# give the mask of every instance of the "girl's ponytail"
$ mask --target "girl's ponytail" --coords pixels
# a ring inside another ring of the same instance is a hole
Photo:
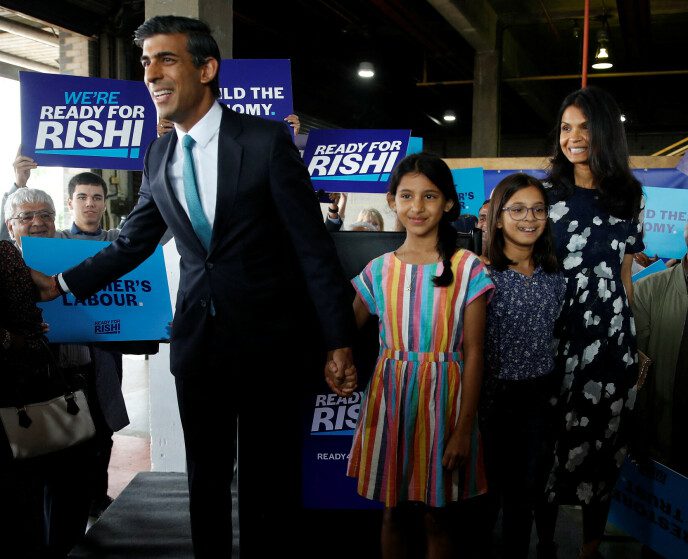
[[[449,211],[444,213],[439,225],[438,232],[437,250],[442,260],[444,267],[442,274],[433,278],[433,282],[436,287],[442,287],[450,285],[454,280],[454,275],[451,266],[451,259],[456,251],[457,246],[457,232],[450,222],[456,219],[458,213],[453,206]]]

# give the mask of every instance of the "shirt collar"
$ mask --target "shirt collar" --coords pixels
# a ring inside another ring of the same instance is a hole
[[[175,124],[176,133],[178,138],[182,138],[187,134],[191,136],[195,141],[199,145],[204,149],[207,145],[219,131],[221,121],[223,112],[219,103],[216,100],[208,111],[187,133],[183,131]]]
[[[70,230],[70,233],[75,235],[98,236],[102,234],[102,228],[100,227],[94,232],[90,232],[81,230],[76,224],[77,223],[73,223]]]

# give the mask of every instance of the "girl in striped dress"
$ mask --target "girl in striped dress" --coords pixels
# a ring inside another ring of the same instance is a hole
[[[456,219],[460,206],[449,167],[439,158],[428,154],[414,154],[399,162],[389,182],[388,202],[406,229],[406,240],[398,250],[373,259],[353,281],[357,294],[353,305],[359,327],[372,315],[379,316],[380,354],[361,408],[348,467],[348,475],[358,478],[358,491],[362,496],[385,503],[381,539],[383,557],[405,557],[408,552],[408,518],[421,510],[428,558],[450,557],[452,552],[451,533],[455,528],[447,512],[447,504],[486,492],[476,412],[481,382],[487,294],[493,287],[476,255],[456,248],[456,232],[450,223]]]

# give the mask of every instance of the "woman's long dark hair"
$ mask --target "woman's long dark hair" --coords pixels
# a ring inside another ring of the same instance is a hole
[[[492,266],[499,271],[504,271],[509,265],[516,264],[507,257],[504,251],[505,241],[502,229],[497,227],[499,219],[508,200],[518,191],[532,186],[540,191],[545,204],[548,208],[547,195],[543,185],[537,178],[523,173],[516,173],[507,176],[498,183],[491,196],[488,211],[488,241],[487,254]],[[533,257],[535,266],[540,266],[546,273],[552,273],[558,271],[558,265],[551,230],[550,220],[546,219],[543,233],[537,240],[533,248]]]
[[[388,190],[390,195],[395,196],[400,182],[406,174],[422,174],[439,189],[447,200],[452,200],[454,204],[450,210],[444,212],[439,224],[438,233],[437,250],[444,264],[444,269],[442,274],[433,278],[435,286],[448,286],[455,280],[451,267],[451,258],[456,251],[457,233],[451,223],[458,218],[460,207],[458,196],[450,169],[442,159],[433,154],[423,152],[405,157],[395,168],[390,179]]]
[[[599,201],[603,208],[616,218],[629,219],[637,216],[640,210],[642,191],[639,181],[635,179],[630,169],[627,141],[619,107],[611,95],[599,88],[592,86],[572,92],[564,100],[559,110],[554,138],[554,154],[550,160],[549,179],[556,189],[560,189],[562,196],[567,199],[573,192],[574,186],[573,166],[562,151],[559,141],[563,113],[570,106],[574,106],[581,110],[587,119],[589,132],[589,166],[596,183],[595,185],[599,193]]]

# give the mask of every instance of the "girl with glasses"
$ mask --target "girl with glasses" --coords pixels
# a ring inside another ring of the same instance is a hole
[[[543,494],[553,446],[551,431],[553,412],[551,401],[558,393],[560,378],[554,372],[554,327],[563,303],[565,280],[559,272],[550,229],[546,194],[543,185],[534,177],[519,173],[507,176],[496,187],[491,197],[487,214],[488,241],[487,250],[491,278],[495,286],[494,296],[488,307],[485,346],[485,369],[480,408],[481,431],[484,437],[489,490],[487,527],[494,527],[500,506],[502,510],[502,531],[503,557],[527,559],[533,515],[543,502]]]

